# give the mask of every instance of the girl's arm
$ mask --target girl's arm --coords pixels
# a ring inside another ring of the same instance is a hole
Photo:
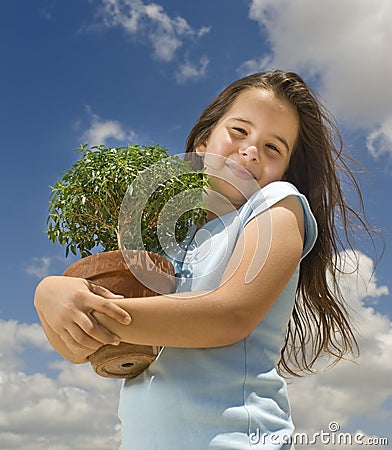
[[[302,206],[296,197],[290,196],[250,221],[246,226],[238,243],[223,278],[224,282],[217,290],[205,292],[195,292],[144,298],[113,300],[115,304],[132,314],[132,322],[131,326],[123,325],[98,312],[92,313],[98,322],[117,336],[123,341],[139,344],[179,347],[213,347],[229,345],[246,337],[265,316],[293,274],[300,260],[303,248],[304,232],[304,220]],[[270,239],[263,231],[270,229]],[[259,232],[261,226],[263,233]]]
[[[85,362],[87,356],[105,343],[114,343],[117,336],[123,341],[149,345],[181,347],[214,347],[232,344],[247,336],[264,317],[291,277],[299,263],[303,248],[304,220],[302,207],[298,199],[293,196],[283,200],[269,210],[259,215],[247,224],[236,247],[223,277],[224,282],[214,291],[186,293],[143,298],[117,299],[107,291],[103,290],[82,279],[67,277],[48,277],[38,285],[35,297],[35,305],[49,339],[57,351],[72,362]],[[133,320],[129,326],[131,314]]]

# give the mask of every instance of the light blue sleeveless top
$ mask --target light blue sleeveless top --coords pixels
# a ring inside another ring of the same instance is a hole
[[[294,431],[285,381],[277,372],[276,367],[284,340],[286,328],[292,312],[299,273],[299,266],[282,293],[261,322],[246,338],[232,345],[216,348],[198,349],[164,348],[149,369],[134,379],[125,380],[120,397],[119,416],[122,423],[122,450],[206,450],[293,449],[289,441]],[[245,225],[253,218],[286,197],[293,195],[298,197],[303,207],[305,222],[305,240],[302,259],[311,251],[317,236],[317,226],[306,199],[291,183],[278,181],[270,184],[255,193],[239,210],[209,222],[196,233],[189,246],[182,264],[176,264],[179,275],[178,291],[194,291],[218,288],[223,273],[232,253],[238,238]]]

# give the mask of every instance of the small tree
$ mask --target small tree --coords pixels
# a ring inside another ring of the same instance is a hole
[[[115,148],[101,145],[88,148],[87,144],[75,150],[80,153],[80,157],[55,185],[51,187],[47,233],[50,240],[65,246],[66,254],[72,253],[84,257],[92,254],[93,249],[100,251],[116,250],[120,248],[119,215],[123,199],[129,187],[143,172],[142,182],[158,180],[157,187],[144,204],[138,206],[136,197],[134,207],[141,208],[140,217],[141,234],[144,250],[164,254],[158,236],[159,218],[162,208],[173,198],[182,192],[203,189],[208,185],[207,177],[201,172],[192,171],[188,163],[176,156],[170,156],[165,147],[131,145]],[[200,205],[185,211],[178,219],[174,230],[164,230],[166,234],[173,231],[176,242],[182,242],[186,236],[190,227],[196,223],[201,223],[205,220],[206,212]]]

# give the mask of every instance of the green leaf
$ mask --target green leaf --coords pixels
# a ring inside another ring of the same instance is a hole
[[[149,185],[165,175],[146,205],[138,205],[135,198],[135,208],[145,206],[142,217],[142,236],[146,249],[152,251],[162,251],[157,235],[157,221],[160,211],[170,198],[182,191],[206,187],[208,183],[207,177],[200,172],[189,171],[189,164],[177,157],[169,156],[167,147],[130,145],[115,148],[99,145],[89,148],[87,144],[81,144],[77,150],[79,157],[70,169],[64,172],[54,185],[50,187],[50,191],[46,234],[51,241],[56,242],[65,247],[66,255],[79,253],[83,257],[89,255],[94,248],[100,248],[105,251],[117,248],[117,234],[118,220],[121,204],[127,189],[141,172],[154,167],[149,173],[148,184],[139,186],[143,189],[149,189]],[[190,226],[205,219],[205,211],[197,209],[183,215],[177,222],[178,238],[185,236]],[[185,173],[177,177],[178,167],[182,167]],[[172,178],[168,177],[170,173],[174,174]],[[162,164],[153,166],[158,162]]]

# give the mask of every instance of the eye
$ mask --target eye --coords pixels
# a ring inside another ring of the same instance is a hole
[[[248,134],[247,130],[243,129],[245,128],[237,127],[233,127],[232,129],[237,132],[245,136],[249,135]]]
[[[266,146],[273,151],[279,153],[281,153],[279,148],[276,145],[272,144],[267,144]]]

